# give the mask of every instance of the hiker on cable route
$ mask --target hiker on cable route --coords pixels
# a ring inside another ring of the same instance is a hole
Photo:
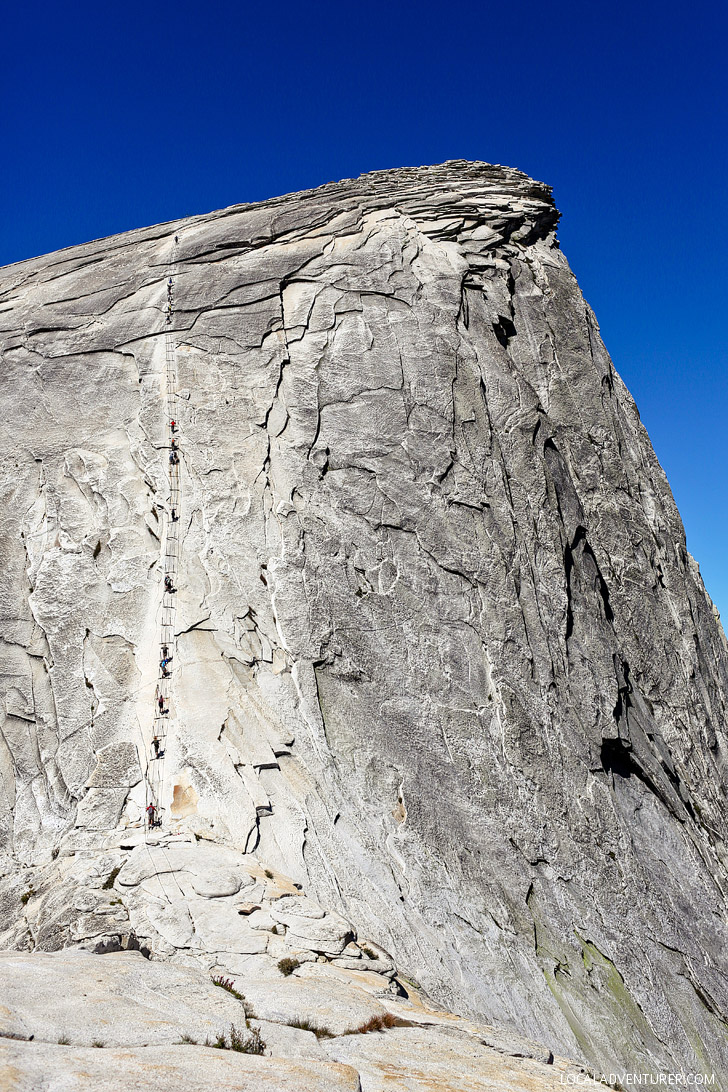
[[[150,803],[146,808],[146,812],[148,825],[149,828],[153,828],[157,823],[155,818],[156,814],[156,809],[154,804]]]
[[[164,755],[164,751],[160,751],[161,742],[159,738],[155,735],[152,740],[152,745],[154,752],[153,758],[158,759]]]

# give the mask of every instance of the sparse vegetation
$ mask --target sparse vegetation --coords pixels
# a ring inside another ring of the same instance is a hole
[[[229,1037],[223,1032],[217,1035],[214,1041],[210,1041],[209,1036],[205,1041],[205,1046],[255,1055],[262,1055],[267,1047],[261,1037],[259,1029],[253,1028],[247,1036],[233,1025],[230,1029]],[[183,1041],[193,1041],[183,1037]]]
[[[312,1024],[309,1020],[301,1019],[302,1020],[291,1021],[288,1026],[311,1032],[319,1039],[326,1039],[335,1037],[334,1033],[327,1028]]]
[[[268,879],[273,880],[274,878],[274,873],[269,869],[265,869],[264,874]]]
[[[296,959],[292,957],[284,957],[277,964],[279,971],[285,976],[289,976],[300,966],[300,962]]]
[[[253,1028],[245,1038],[232,1026],[230,1032],[230,1049],[239,1052],[256,1055],[263,1055],[266,1048],[266,1044],[262,1039],[259,1028]]]
[[[234,986],[234,983],[231,979],[220,976],[216,976],[212,978],[212,983],[232,994],[237,999],[243,1003],[245,1002],[244,995],[237,991]]]
[[[365,945],[362,945],[361,948],[362,953],[370,959],[374,960],[378,959],[377,954],[369,947]]]
[[[115,881],[121,870],[121,866],[120,866],[113,869],[107,878],[104,882],[102,886],[102,890],[109,890],[113,888]]]
[[[348,1030],[344,1034],[349,1035],[366,1034],[377,1031],[383,1031],[395,1027],[410,1027],[415,1026],[411,1021],[398,1017],[390,1013],[386,1013],[380,1016],[378,1015],[372,1018],[358,1027]]]
[[[92,1047],[97,1048],[103,1048],[105,1045],[104,1041],[96,1039],[92,1041]]]
[[[197,1040],[192,1037],[186,1033],[181,1035],[180,1044],[183,1045],[197,1045]]]
[[[20,900],[22,905],[24,906],[28,903],[31,898],[35,893],[34,889],[31,886],[26,892],[21,895]]]
[[[71,1040],[67,1035],[63,1035],[58,1038],[58,1045],[70,1045]]]
[[[394,1027],[401,1022],[391,1013],[386,1013],[383,1015],[378,1015],[374,1016],[368,1021],[356,1028],[348,1030],[345,1034],[349,1035],[360,1034],[367,1034],[371,1032],[380,1031]]]

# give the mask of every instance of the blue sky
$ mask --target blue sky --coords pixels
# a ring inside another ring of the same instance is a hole
[[[1,144],[5,168],[0,172],[0,265],[122,230],[300,189],[378,168],[469,158],[513,165],[552,185],[563,217],[560,242],[598,319],[614,363],[632,391],[673,490],[709,592],[728,618],[726,435],[728,380],[725,322],[728,279],[723,251],[727,169],[726,6],[718,2],[664,3],[463,2],[277,3],[190,2],[50,5],[30,2],[5,8],[0,48]]]

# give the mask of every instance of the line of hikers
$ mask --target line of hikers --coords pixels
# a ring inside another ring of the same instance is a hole
[[[178,426],[175,419],[171,418],[169,424],[171,434],[169,452],[169,460],[170,468],[176,467],[180,462],[177,436]],[[169,645],[163,636],[161,647],[160,669],[161,679],[168,679],[170,675],[170,667],[173,657],[170,653]],[[156,730],[151,742],[151,760],[162,760],[165,754],[164,739],[164,731],[160,737]],[[146,821],[149,828],[160,827],[162,823],[158,807],[151,801],[146,807]],[[166,321],[170,324],[174,310],[173,279],[169,276],[166,286],[167,292]],[[164,695],[158,691],[156,700],[158,717],[168,716],[170,711]],[[174,585],[171,573],[164,573],[164,594],[175,594],[177,589]],[[179,517],[176,507],[171,507],[170,516],[171,523],[178,523]],[[179,238],[175,235],[175,245]]]

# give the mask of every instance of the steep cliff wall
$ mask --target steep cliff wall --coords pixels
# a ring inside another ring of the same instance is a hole
[[[603,1067],[728,1069],[725,816],[727,656],[723,633],[691,557],[667,482],[554,235],[558,216],[548,188],[509,168],[457,162],[435,167],[380,172],[308,192],[115,237],[9,267],[2,272],[2,576],[4,724],[1,732],[5,945],[73,943],[64,884],[70,861],[108,851],[110,833],[138,825],[149,791],[149,759],[158,674],[164,553],[170,538],[166,334],[174,344],[181,494],[174,653],[166,749],[157,787],[164,829],[254,853],[392,951],[403,970],[443,1003],[532,1035]],[[16,897],[29,876],[48,889],[30,917]],[[168,279],[175,285],[171,321],[166,316]]]

